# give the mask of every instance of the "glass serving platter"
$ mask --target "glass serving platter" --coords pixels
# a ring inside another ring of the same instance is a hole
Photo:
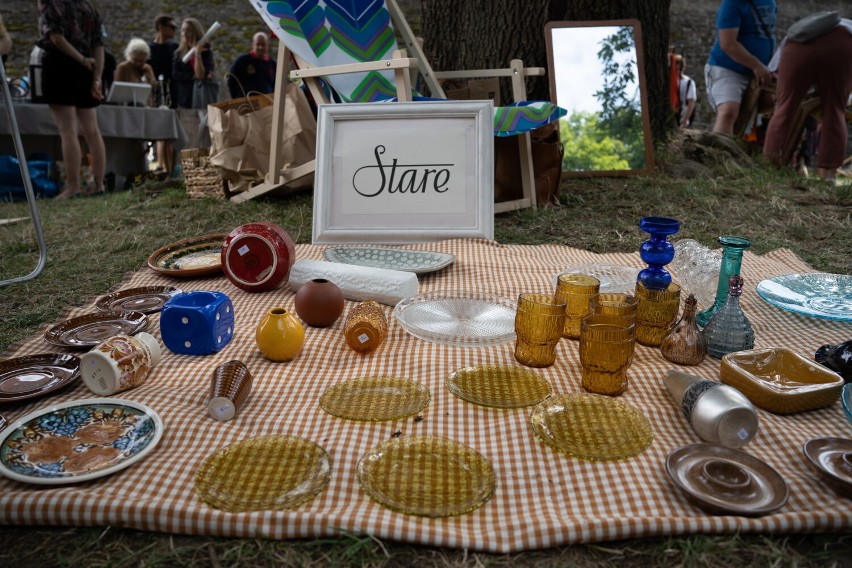
[[[820,273],[806,273],[780,276],[764,280],[759,283],[756,290],[759,296],[768,303],[791,312],[814,317],[845,321],[852,321],[852,275]]]
[[[478,347],[505,343],[515,338],[514,325],[516,306],[514,301],[488,294],[463,291],[433,292],[421,294],[400,301],[393,310],[394,317],[407,332],[421,339],[435,343],[460,347]]]
[[[454,395],[469,402],[483,406],[499,408],[517,408],[529,406],[539,403],[550,395],[552,391],[551,385],[539,374],[525,367],[515,366],[495,365],[493,366],[471,366],[455,370],[447,376],[445,383],[449,391]]]
[[[653,439],[652,428],[646,416],[633,406],[606,396],[590,394],[569,394],[547,399],[535,407],[530,417],[530,425],[537,438],[547,445],[570,456],[594,461],[615,460],[636,456],[649,447]]]
[[[357,477],[361,486],[369,496],[382,505],[400,513],[429,517],[443,517],[459,515],[475,510],[489,500],[496,486],[496,478],[493,468],[486,458],[475,450],[455,441],[435,436],[413,436],[392,439],[379,444],[362,457],[357,466]]]
[[[153,270],[159,273],[175,277],[193,277],[213,275],[222,272],[221,251],[226,235],[217,233],[194,237],[169,244],[153,252],[147,259],[148,266]]]
[[[412,272],[416,274],[425,274],[438,271],[452,264],[455,260],[455,255],[437,252],[409,250],[394,248],[370,247],[328,247],[323,252],[323,256],[328,261],[347,264]]]
[[[80,358],[69,354],[45,353],[0,361],[0,403],[13,402],[40,397],[65,387],[80,377]]]
[[[666,461],[666,470],[671,480],[685,495],[695,505],[712,514],[750,516],[762,516],[780,508],[787,502],[789,494],[786,483],[776,470],[761,460],[743,451],[713,444],[692,444],[677,449],[670,453]]]
[[[118,334],[132,335],[145,329],[148,323],[147,316],[141,312],[129,311],[123,312],[111,311],[83,315],[61,322],[48,329],[43,336],[46,341],[57,346],[76,348],[88,348],[99,344],[106,339]]]
[[[145,286],[118,291],[101,297],[96,304],[97,308],[104,311],[134,311],[146,314],[159,312],[168,300],[178,294],[182,293],[182,289],[172,286]]]
[[[162,437],[164,426],[159,416],[145,405],[127,400],[111,398],[97,398],[68,402],[41,409],[18,420],[0,434],[0,474],[18,481],[43,485],[54,485],[82,482],[112,474],[139,461],[154,449]]]
[[[626,293],[633,296],[638,274],[641,269],[639,268],[617,265],[605,264],[585,264],[568,267],[562,270],[560,274],[570,273],[575,274],[583,274],[592,276],[600,281],[599,293]],[[553,287],[556,288],[559,273],[553,279]]]
[[[194,484],[199,497],[211,507],[230,512],[241,512],[265,510],[290,510],[313,499],[327,487],[331,476],[332,466],[331,458],[323,448],[308,440],[293,436],[272,435],[246,439],[221,449],[204,460],[195,475]]]
[[[326,390],[320,398],[320,406],[329,414],[345,419],[363,421],[381,421],[398,419],[419,413],[429,404],[431,397],[428,389],[423,384],[408,379],[384,376],[355,378],[333,386]]]

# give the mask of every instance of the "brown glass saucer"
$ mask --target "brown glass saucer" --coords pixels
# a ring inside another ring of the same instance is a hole
[[[217,233],[194,237],[169,244],[153,252],[147,259],[148,266],[153,270],[159,273],[175,277],[195,277],[212,275],[222,272],[221,251],[226,235]]]
[[[0,361],[0,403],[19,401],[42,396],[62,388],[68,385],[80,376],[80,358],[69,354],[45,353]]]
[[[711,514],[749,516],[761,516],[779,509],[787,502],[789,495],[786,483],[776,470],[761,460],[743,451],[713,444],[694,444],[675,449],[666,459],[666,470],[673,483],[684,492],[685,496],[695,505]]]
[[[104,311],[134,311],[146,314],[159,312],[168,300],[178,294],[182,293],[182,289],[172,286],[145,286],[118,291],[101,297],[96,304],[97,308]]]
[[[852,439],[825,437],[812,439],[805,443],[803,450],[804,454],[811,464],[821,475],[823,480],[839,495],[852,499]]]
[[[141,312],[131,311],[120,312],[116,311],[110,311],[84,315],[61,322],[55,325],[46,331],[44,336],[45,340],[54,345],[73,348],[87,348],[100,344],[103,340],[118,334],[132,335],[146,328],[148,321],[147,316]]]

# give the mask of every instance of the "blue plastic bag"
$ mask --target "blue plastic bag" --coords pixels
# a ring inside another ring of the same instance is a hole
[[[27,200],[18,160],[12,155],[0,155],[0,201],[6,202]],[[56,196],[59,190],[57,183],[51,177],[55,163],[48,155],[33,155],[27,162],[28,170],[35,195],[42,198],[50,198]]]

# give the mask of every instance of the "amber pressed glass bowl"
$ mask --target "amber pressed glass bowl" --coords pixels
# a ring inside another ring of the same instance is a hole
[[[785,414],[815,409],[833,404],[839,399],[844,381],[839,375],[804,357],[784,348],[764,348],[736,352],[725,355],[721,362],[720,377],[722,382],[738,389],[756,405],[771,412]]]

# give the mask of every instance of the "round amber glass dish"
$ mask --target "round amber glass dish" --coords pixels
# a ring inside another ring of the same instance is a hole
[[[362,487],[374,500],[391,510],[406,514],[430,517],[444,517],[457,515],[473,511],[489,500],[495,488],[496,480],[493,467],[480,453],[460,443],[444,438],[432,436],[414,436],[388,440],[371,449],[357,464],[357,477]]]
[[[552,391],[551,385],[540,375],[532,370],[517,366],[494,365],[496,366],[474,366],[458,369],[449,374],[446,379],[446,386],[452,394],[466,401],[483,406],[501,408],[516,408],[529,406],[539,403],[550,395]]]
[[[331,387],[324,392],[320,399],[320,406],[331,415],[351,420],[368,421],[381,421],[398,419],[416,414],[421,411],[429,404],[431,397],[427,388],[422,384],[412,380],[394,377],[363,377],[346,381]]]
[[[653,438],[652,428],[646,416],[632,406],[606,396],[591,394],[573,394],[550,398],[536,406],[530,418],[530,424],[535,435],[545,444],[561,452],[574,457],[596,461],[623,459],[638,455],[650,446]]]

